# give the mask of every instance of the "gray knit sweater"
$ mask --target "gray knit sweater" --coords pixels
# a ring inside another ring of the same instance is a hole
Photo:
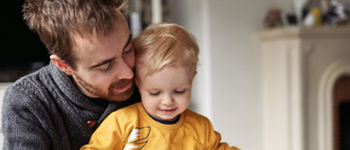
[[[122,103],[117,103],[111,102],[105,110],[88,100],[75,86],[67,75],[56,67],[51,61],[49,65],[37,71],[18,80],[10,87],[6,90],[3,103],[2,120],[2,126],[4,137],[3,149],[33,149],[37,150],[44,149],[64,150],[77,149],[88,142],[93,132],[108,114],[115,110],[140,101],[140,97],[138,92],[134,92],[134,95],[128,100]],[[97,124],[94,128],[90,128],[86,125],[88,120],[96,120]]]

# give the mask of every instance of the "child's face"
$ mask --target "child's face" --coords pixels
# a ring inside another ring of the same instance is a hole
[[[192,81],[195,74],[187,68],[181,67],[165,67],[160,71],[155,73],[151,76],[144,76],[145,72],[141,70],[139,74],[140,78],[136,82],[138,86],[141,96],[143,105],[146,111],[152,116],[162,120],[171,121],[177,118],[175,117],[184,111],[185,111],[188,106],[190,102],[191,96]]]

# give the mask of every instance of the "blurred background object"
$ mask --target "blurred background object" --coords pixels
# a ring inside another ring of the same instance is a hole
[[[310,9],[308,14],[304,20],[304,25],[310,27],[319,27],[323,25],[322,14],[322,13],[321,9],[317,7],[314,7]]]
[[[348,24],[348,17],[345,13],[345,8],[344,4],[341,3],[336,0],[322,0],[320,6],[321,4],[322,10],[322,18],[323,22],[325,25],[334,26],[344,26]]]
[[[286,18],[292,16],[296,18],[295,25],[293,22],[292,25],[293,26],[321,27],[327,26],[332,27],[344,27],[349,26],[350,18],[349,19],[350,11],[350,0],[295,0],[296,4],[295,8],[291,11],[289,10],[278,9],[275,7],[269,8],[263,22],[266,28],[283,27],[291,27],[290,21],[286,22]],[[283,23],[280,23],[277,18],[281,18]],[[296,8],[297,6],[301,8]]]
[[[126,16],[127,20],[129,24],[131,33],[133,34],[133,37],[135,37],[144,29],[151,24],[155,23],[166,22],[171,22],[169,16],[169,8],[167,0],[129,0],[127,6],[128,6],[125,11],[127,15]]]
[[[299,25],[299,21],[297,15],[294,13],[284,13],[283,15],[282,13],[282,17],[283,25],[286,27],[292,27],[297,26]]]
[[[7,1],[1,2],[0,9],[1,18],[0,29],[1,40],[0,61],[0,82],[12,82],[23,76],[40,68],[48,64],[49,60],[48,53],[44,44],[40,40],[39,36],[33,31],[28,29],[26,23],[22,18],[22,6],[25,0],[18,0],[14,1]]]
[[[349,26],[349,21],[350,21],[348,16],[350,15],[350,1],[330,0],[325,0],[311,1],[311,0],[304,4],[302,15],[302,19],[304,23],[304,25],[309,26],[316,26],[320,27],[323,26],[338,27],[342,27]]]
[[[278,8],[272,8],[268,10],[266,16],[264,20],[265,25],[267,28],[282,27],[283,25],[282,21],[282,17],[281,10]]]

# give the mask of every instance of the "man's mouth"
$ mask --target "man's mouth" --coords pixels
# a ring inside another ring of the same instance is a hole
[[[118,92],[123,92],[129,88],[130,88],[130,87],[132,84],[132,82],[128,82],[128,83],[118,86],[114,87],[114,91],[115,90]]]

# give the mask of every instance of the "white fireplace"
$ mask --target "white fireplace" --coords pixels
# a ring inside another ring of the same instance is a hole
[[[339,77],[348,75],[350,77],[350,28],[304,28],[297,27],[293,28],[283,28],[264,31],[258,33],[257,37],[261,41],[262,49],[262,77],[263,131],[263,150],[334,150],[333,135],[333,113],[332,108],[334,84]]]

